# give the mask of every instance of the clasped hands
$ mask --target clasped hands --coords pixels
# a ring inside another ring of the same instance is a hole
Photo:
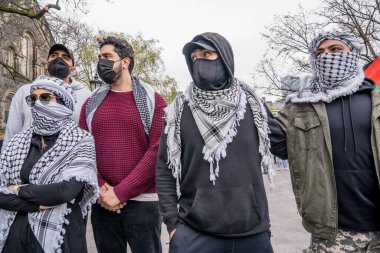
[[[119,214],[121,213],[121,209],[127,204],[125,203],[121,203],[114,191],[113,187],[106,183],[100,188],[100,193],[98,198],[97,203],[107,210],[115,212]]]

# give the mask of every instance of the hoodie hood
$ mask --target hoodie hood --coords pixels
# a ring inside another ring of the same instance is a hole
[[[71,87],[73,91],[77,91],[82,89],[86,89],[86,87],[81,83],[76,80],[72,77],[70,77],[71,81],[72,81],[70,85],[70,87]]]
[[[198,35],[193,38],[190,42],[196,42],[200,40],[205,41],[211,46],[216,49],[216,51],[221,59],[232,80],[234,77],[234,58],[232,48],[229,42],[224,37],[217,33],[206,32]],[[192,70],[193,63],[190,56],[192,52],[186,52],[183,50],[186,60],[187,65],[190,72],[191,76],[193,76],[193,68]]]

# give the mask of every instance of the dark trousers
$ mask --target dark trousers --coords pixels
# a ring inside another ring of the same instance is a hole
[[[28,219],[28,214],[26,213],[19,212],[16,217],[10,229],[10,231],[2,252],[7,253],[18,253],[22,252],[29,253],[43,253],[44,251],[37,240],[29,224]]]
[[[179,224],[173,237],[170,243],[169,253],[273,253],[273,251],[270,240],[270,232],[268,231],[259,234],[243,237],[226,238],[218,237],[202,233],[193,229],[188,226],[183,224]]]
[[[160,238],[161,230],[161,219],[158,210],[158,202],[154,201],[150,202],[134,201],[128,201],[126,206],[122,210],[120,214],[106,210],[97,204],[93,205],[92,210],[91,219],[96,247],[99,253],[127,253],[127,243],[128,243],[133,253],[161,253],[162,251]]]

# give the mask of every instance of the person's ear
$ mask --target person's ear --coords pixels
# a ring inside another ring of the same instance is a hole
[[[48,61],[46,60],[42,60],[41,63],[42,67],[43,65],[44,70],[47,70],[48,66]]]
[[[129,66],[131,62],[130,58],[127,57],[123,59],[123,64],[122,65],[123,69],[128,69]]]
[[[70,76],[75,76],[77,74],[77,70],[75,66],[71,67],[70,68]]]

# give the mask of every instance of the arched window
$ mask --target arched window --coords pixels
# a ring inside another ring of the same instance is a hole
[[[14,68],[16,68],[15,59],[15,51],[11,46],[7,51],[7,53],[6,64]]]
[[[32,65],[34,57],[34,42],[32,38],[29,34],[25,34],[23,38],[22,39],[22,59],[21,70],[22,74],[30,78],[33,78],[33,70],[32,72],[33,67]]]
[[[5,100],[4,107],[4,115],[3,120],[5,124],[7,123],[9,112],[10,109],[13,96],[13,94],[9,94],[6,98]]]

